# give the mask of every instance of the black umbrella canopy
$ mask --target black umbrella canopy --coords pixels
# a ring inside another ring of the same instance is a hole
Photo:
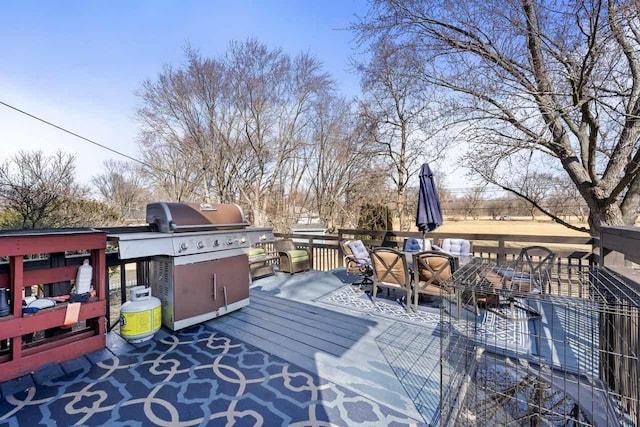
[[[443,221],[440,203],[432,172],[428,163],[424,163],[421,168],[419,177],[420,181],[419,193],[416,218],[416,225],[420,231],[424,232],[431,231],[442,225]]]

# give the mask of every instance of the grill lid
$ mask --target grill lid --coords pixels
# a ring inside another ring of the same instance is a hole
[[[230,229],[241,229],[249,225],[241,208],[234,204],[181,203],[158,202],[148,204],[146,210],[146,220],[154,230],[165,233]]]

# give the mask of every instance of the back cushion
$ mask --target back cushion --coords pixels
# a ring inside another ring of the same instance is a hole
[[[367,265],[371,264],[371,260],[368,252],[362,241],[356,240],[347,243],[353,254],[356,258],[356,263],[359,265]]]
[[[434,256],[430,257],[427,257],[426,260],[429,266],[436,272],[437,272],[444,267],[444,270],[439,274],[438,278],[434,283],[438,283],[451,277],[451,269],[450,264],[448,259],[444,257],[439,257]],[[420,280],[427,281],[433,277],[434,275],[429,269],[419,264],[419,268]],[[446,264],[446,267],[443,265]]]
[[[420,242],[416,239],[412,238],[409,238],[405,240],[404,251],[415,252],[421,251],[421,246]]]
[[[404,286],[406,281],[404,266],[402,259],[399,259],[396,254],[388,252],[378,252],[374,258],[374,269],[379,280],[383,282],[397,285]],[[384,274],[393,263],[393,266],[389,273]]]
[[[423,247],[423,243],[422,239],[406,238],[404,246],[404,251],[411,252],[417,252],[425,250],[432,250],[430,239],[424,239],[424,249]]]
[[[450,253],[455,254],[468,254],[470,251],[470,242],[466,240],[462,239],[445,239],[443,242],[443,250]]]

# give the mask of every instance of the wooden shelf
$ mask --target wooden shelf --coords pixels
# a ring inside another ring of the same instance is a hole
[[[23,335],[54,327],[63,325],[66,312],[67,303],[61,303],[54,307],[41,310],[36,313],[26,313],[21,317],[9,316],[0,320],[2,327],[0,331],[0,339],[7,339],[16,336],[16,332]],[[78,320],[82,321],[106,315],[106,301],[97,299],[91,302],[82,303]]]
[[[0,339],[7,348],[0,357],[0,383],[34,371],[49,363],[59,363],[105,347],[106,285],[106,261],[105,257],[106,241],[106,233],[89,229],[56,230],[29,232],[0,232],[0,256],[9,258],[8,273],[0,273],[0,286],[9,289],[11,310],[10,316],[0,317]],[[59,265],[61,261],[67,262],[63,252],[87,251],[93,270],[92,281],[96,296],[81,304],[78,321],[86,321],[86,326],[77,331],[70,330],[59,335],[27,343],[23,342],[23,336],[63,326],[68,303],[59,303],[54,307],[40,310],[35,313],[22,313],[22,301],[24,297],[24,288],[36,285],[49,286],[56,283],[76,280],[78,265]],[[25,255],[39,254],[50,253],[50,260],[57,259],[58,266],[25,270]]]

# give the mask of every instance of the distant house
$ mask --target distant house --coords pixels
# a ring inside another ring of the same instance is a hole
[[[294,214],[297,219],[297,223],[294,227],[298,225],[305,224],[311,224],[320,225],[320,218],[318,213],[309,210],[303,207],[294,207]]]
[[[321,236],[325,235],[328,229],[324,224],[318,224],[296,224],[291,227],[292,234],[297,234],[316,235]],[[293,238],[293,242],[307,242],[309,239],[299,239]],[[316,240],[317,243],[324,243],[324,240]]]

